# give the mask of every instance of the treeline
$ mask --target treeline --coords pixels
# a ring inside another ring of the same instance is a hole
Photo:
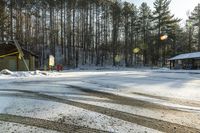
[[[53,54],[57,59],[57,62],[67,66],[76,67],[80,65],[114,65],[112,66],[121,65],[129,67],[137,65],[165,66],[168,58],[174,55],[185,52],[191,52],[200,50],[200,8],[199,4],[189,16],[187,25],[182,29],[179,24],[180,19],[174,17],[169,11],[170,0],[155,0],[153,11],[146,3],[142,3],[140,7],[137,7],[131,3],[112,0],[0,0],[0,40],[3,41],[15,39],[19,41],[22,46],[34,52],[39,55],[40,66],[47,64],[49,54]],[[167,35],[166,40],[161,40],[162,35]]]

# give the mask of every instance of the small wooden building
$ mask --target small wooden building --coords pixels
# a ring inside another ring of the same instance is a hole
[[[0,45],[0,70],[7,69],[13,71],[27,71],[27,70],[26,66],[24,62],[19,56],[19,52],[13,40],[8,42],[1,42]],[[22,48],[22,53],[23,51],[25,61],[30,70],[35,70],[36,68],[36,61],[38,57],[33,53],[27,50]]]
[[[200,69],[200,52],[193,52],[195,53],[191,53],[181,54],[169,59],[170,63],[170,69]]]

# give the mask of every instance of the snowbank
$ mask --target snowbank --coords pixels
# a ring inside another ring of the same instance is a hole
[[[0,73],[0,78],[2,79],[7,78],[5,79],[14,78],[20,78],[31,77],[35,77],[39,76],[39,77],[43,76],[47,76],[50,74],[47,72],[39,71],[39,70],[28,72],[13,72],[9,70],[5,69],[6,70],[2,70]]]
[[[14,73],[6,69],[5,69],[1,71],[0,74],[8,75],[12,75]]]

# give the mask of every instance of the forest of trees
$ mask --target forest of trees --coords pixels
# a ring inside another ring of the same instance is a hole
[[[142,3],[140,7],[136,7],[133,3],[124,2],[117,0],[0,0],[0,41],[17,40],[23,47],[36,53],[39,57],[40,66],[46,65],[50,54],[55,56],[58,63],[70,67],[77,67],[80,65],[95,65],[99,66],[110,65],[116,66],[121,65],[128,67],[141,65],[146,66],[165,66],[168,58],[181,53],[200,51],[200,4],[196,5],[195,9],[190,13],[188,13],[188,19],[185,26],[180,26],[181,19],[173,17],[175,16],[169,10],[170,0],[155,0],[153,10],[146,3]],[[161,40],[160,37],[166,35],[169,37],[165,40]]]

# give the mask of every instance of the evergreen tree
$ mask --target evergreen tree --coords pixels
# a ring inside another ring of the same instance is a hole
[[[141,34],[142,44],[143,44],[141,48],[143,51],[144,59],[143,64],[144,62],[144,65],[148,64],[148,63],[150,59],[151,58],[147,58],[151,56],[150,43],[148,39],[149,37],[150,39],[151,30],[150,32],[151,26],[151,12],[150,7],[146,4],[148,3],[142,3],[139,9],[140,13],[139,11],[139,18],[140,26]]]
[[[160,37],[163,35],[167,34],[167,28],[176,23],[180,21],[179,19],[174,18],[174,15],[171,15],[169,8],[169,6],[171,2],[171,0],[157,0],[154,2],[154,6],[155,10],[153,12],[153,17],[154,27],[157,32],[157,36],[156,49],[157,49],[156,54],[156,59],[155,63],[157,64],[160,59],[161,62],[163,67],[165,64],[165,50],[166,46],[165,46],[164,42],[161,41]]]
[[[197,46],[197,50],[200,51],[200,4],[198,4],[193,11],[190,17],[191,21],[192,19],[193,26],[197,28],[197,34],[196,39],[198,43]]]
[[[0,40],[3,41],[4,41],[6,32],[7,27],[8,29],[8,23],[7,25],[8,20],[8,16],[5,10],[6,4],[7,3],[3,0],[0,0],[0,33],[1,39]]]
[[[193,51],[193,45],[194,41],[198,42],[196,49],[200,47],[199,5],[194,10],[190,18],[193,23],[192,29],[187,26],[181,29],[178,23],[180,20],[171,15],[169,8],[170,0],[156,0],[154,3],[154,9],[153,13],[145,2],[138,8],[133,4],[126,2],[123,3],[119,0],[0,0],[0,40],[4,41],[12,39],[17,39],[23,47],[32,51],[39,55],[40,66],[47,64],[49,54],[52,54],[56,56],[56,63],[63,64],[70,67],[78,67],[78,65],[104,65],[111,64],[115,66],[120,62],[127,67],[137,65],[139,61],[145,65],[152,64],[157,65],[159,61],[163,60],[163,66],[165,63],[165,59],[180,52],[188,52],[187,50]],[[160,41],[160,36],[165,34],[168,34],[168,39],[164,41]],[[181,36],[189,38],[183,43]],[[133,50],[139,48],[139,53],[134,53]]]

